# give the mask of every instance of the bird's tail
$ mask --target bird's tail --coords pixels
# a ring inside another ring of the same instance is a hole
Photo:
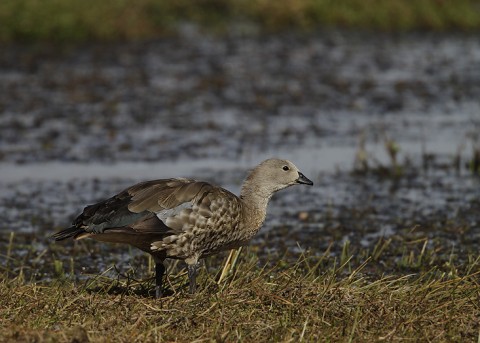
[[[86,231],[82,228],[80,228],[73,226],[71,227],[67,228],[56,233],[51,236],[56,241],[60,241],[69,238],[75,238]]]

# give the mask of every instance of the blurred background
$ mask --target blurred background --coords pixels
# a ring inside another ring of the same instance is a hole
[[[290,158],[316,186],[291,189],[273,197],[266,224],[253,245],[265,257],[296,256],[307,250],[314,254],[342,255],[346,246],[353,252],[373,250],[380,240],[420,250],[430,246],[440,265],[454,253],[465,260],[469,253],[478,252],[480,236],[480,0],[351,0],[341,1],[319,0],[213,0],[189,1],[127,0],[81,1],[59,0],[2,0],[0,6],[0,247],[9,253],[2,258],[24,266],[24,262],[67,258],[69,245],[52,245],[47,236],[69,224],[84,206],[108,197],[140,180],[178,176],[208,180],[237,192],[247,170],[268,157]],[[82,255],[95,272],[112,262],[127,264],[133,252],[99,243],[85,243]],[[402,249],[392,250],[393,260],[388,266],[402,267]],[[34,268],[34,278],[43,279],[52,271]]]

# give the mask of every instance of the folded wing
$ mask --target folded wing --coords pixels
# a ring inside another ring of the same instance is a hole
[[[57,241],[71,237],[78,239],[89,236],[98,240],[106,241],[131,243],[132,235],[149,235],[151,239],[160,239],[174,233],[175,229],[170,228],[166,223],[170,217],[177,215],[181,210],[191,208],[196,198],[203,193],[207,193],[214,187],[208,183],[185,179],[163,179],[139,183],[104,201],[86,207],[83,212],[74,221],[71,227],[57,233],[53,236]],[[146,237],[139,237],[140,240]]]

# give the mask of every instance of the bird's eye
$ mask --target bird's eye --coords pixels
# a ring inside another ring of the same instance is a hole
[[[287,166],[283,166],[283,168],[281,168],[285,171],[288,171],[289,169],[289,167]]]

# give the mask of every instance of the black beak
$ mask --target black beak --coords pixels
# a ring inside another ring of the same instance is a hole
[[[295,181],[300,184],[313,185],[313,182],[302,174],[303,173],[299,172],[299,176],[297,180]]]

